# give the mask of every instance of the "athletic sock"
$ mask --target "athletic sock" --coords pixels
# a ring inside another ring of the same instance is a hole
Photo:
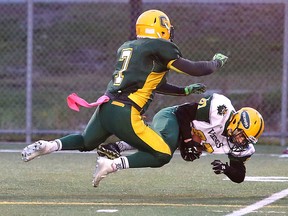
[[[49,142],[52,144],[51,149],[53,151],[60,151],[62,148],[62,143],[60,139],[56,139],[56,140]]]
[[[129,167],[129,163],[127,157],[123,156],[120,157],[113,160],[113,161],[116,166],[117,169],[128,169]]]

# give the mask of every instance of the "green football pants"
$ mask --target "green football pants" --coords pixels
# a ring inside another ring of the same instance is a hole
[[[140,151],[135,154],[128,157],[129,165],[131,168],[142,167],[157,167],[162,166],[170,161],[172,154],[177,147],[178,143],[177,143],[179,131],[177,120],[172,111],[173,108],[167,108],[160,111],[154,118],[151,127],[146,124],[141,117],[140,112],[132,106],[111,100],[110,101],[98,107],[91,118],[82,134],[73,134],[60,138],[62,145],[62,150],[71,150],[90,151],[96,148],[110,136],[113,134],[122,140],[128,143]],[[168,134],[172,132],[177,135]]]

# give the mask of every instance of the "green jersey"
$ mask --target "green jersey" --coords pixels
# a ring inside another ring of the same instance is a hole
[[[106,94],[114,99],[126,103],[134,104],[139,110],[146,109],[153,96],[153,94],[157,87],[165,81],[165,77],[169,69],[168,64],[172,61],[181,57],[182,55],[177,46],[173,43],[167,40],[144,38],[126,42],[117,50],[117,60],[114,73],[110,82],[107,87]]]

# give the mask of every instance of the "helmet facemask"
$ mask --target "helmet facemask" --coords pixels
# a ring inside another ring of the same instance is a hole
[[[243,129],[236,128],[234,131],[230,132],[228,131],[228,141],[231,150],[234,151],[242,151],[246,149],[249,145],[250,144],[255,144],[257,143],[257,139],[256,138],[252,136],[248,137]]]
[[[173,42],[174,36],[174,32],[175,28],[171,25],[169,32],[170,34],[169,40],[172,42]]]

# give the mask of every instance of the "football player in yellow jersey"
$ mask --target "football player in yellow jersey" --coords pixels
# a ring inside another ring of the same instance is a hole
[[[108,83],[105,95],[109,100],[99,106],[91,118],[82,134],[71,134],[52,141],[48,141],[40,140],[24,148],[22,152],[22,159],[27,162],[38,156],[61,150],[69,150],[90,151],[96,148],[113,134],[122,140],[129,142],[129,144],[153,157],[156,164],[166,162],[170,160],[172,152],[169,146],[161,136],[145,123],[141,116],[147,109],[156,91],[170,94],[175,90],[175,86],[171,88],[166,82],[166,77],[169,71],[172,70],[180,74],[184,74],[192,76],[201,76],[208,75],[214,72],[225,64],[228,57],[219,53],[215,54],[211,61],[193,61],[183,58],[179,48],[171,41],[173,37],[173,28],[167,15],[161,11],[157,10],[148,10],[141,14],[136,23],[136,31],[137,39],[132,41],[127,41],[120,46],[117,52],[117,60],[111,81]],[[93,184],[96,188],[101,180],[110,170],[105,170],[112,166],[106,161],[103,163],[97,163],[98,171],[94,178]],[[179,88],[179,92],[173,93],[183,95],[193,93],[199,89],[203,92],[203,85],[198,85],[184,88]],[[115,170],[121,168],[129,167],[129,162],[127,158],[118,159],[117,166],[112,168]]]

